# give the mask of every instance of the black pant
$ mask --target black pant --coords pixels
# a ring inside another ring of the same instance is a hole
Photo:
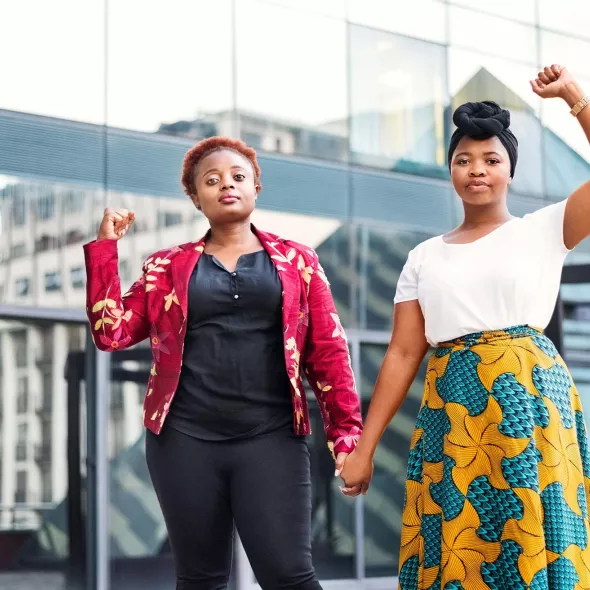
[[[228,582],[232,558],[234,522],[260,586],[265,590],[322,590],[313,570],[311,554],[311,490],[309,452],[305,440],[284,429],[238,441],[204,441],[188,436],[168,427],[158,436],[148,431],[146,442],[147,464],[164,516],[175,563],[178,590],[224,590]]]

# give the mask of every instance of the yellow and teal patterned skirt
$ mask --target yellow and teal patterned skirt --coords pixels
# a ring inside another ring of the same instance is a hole
[[[580,398],[567,368],[551,342],[537,329],[521,326],[499,331],[473,334],[439,346],[429,360],[424,396],[411,444],[403,515],[399,578],[401,590],[575,590],[590,589],[590,522],[588,517],[590,490],[590,464],[586,431]]]

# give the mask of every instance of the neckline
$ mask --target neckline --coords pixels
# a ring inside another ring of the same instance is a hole
[[[249,252],[241,254],[236,261],[236,265],[233,271],[229,270],[215,255],[205,252],[201,253],[209,257],[214,264],[226,272],[230,274],[234,274],[238,271],[240,267],[240,263],[244,258],[259,254],[266,251],[263,247],[262,249]]]
[[[477,239],[470,242],[462,243],[449,243],[444,240],[444,235],[440,235],[440,240],[445,246],[452,247],[468,246],[476,244],[498,232],[500,230],[519,218],[520,217],[514,217],[499,226],[495,229],[491,231]]]

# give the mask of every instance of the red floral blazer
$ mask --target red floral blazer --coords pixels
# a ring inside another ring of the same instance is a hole
[[[124,350],[149,337],[154,360],[147,387],[143,413],[145,426],[156,434],[160,433],[176,391],[180,375],[187,320],[187,295],[190,276],[204,248],[206,235],[201,240],[159,251],[144,261],[142,276],[121,296],[118,262],[117,242],[113,240],[92,241],[84,246],[87,275],[87,311],[95,344],[101,351]],[[277,268],[283,289],[282,307],[286,369],[290,378],[292,399],[294,433],[305,436],[311,432],[308,408],[302,378],[304,371],[317,399],[323,419],[329,447],[333,454],[352,451],[362,430],[359,399],[355,387],[345,332],[337,314],[327,279],[314,251],[302,245],[253,228]]]

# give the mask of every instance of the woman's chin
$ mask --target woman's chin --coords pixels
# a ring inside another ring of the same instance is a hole
[[[501,199],[492,195],[487,192],[476,192],[468,191],[458,195],[465,204],[479,206],[490,205],[499,202]]]

